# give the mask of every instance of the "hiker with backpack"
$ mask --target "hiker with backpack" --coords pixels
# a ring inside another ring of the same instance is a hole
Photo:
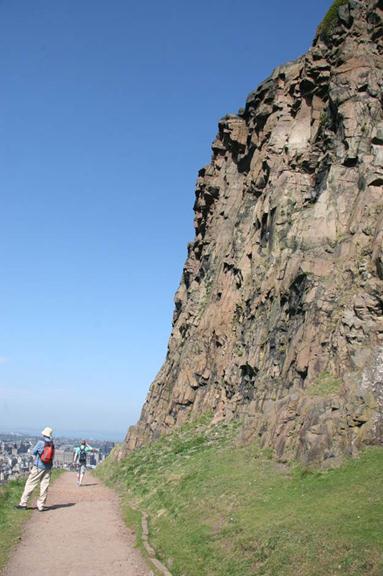
[[[16,508],[26,510],[27,504],[29,498],[36,486],[40,485],[40,494],[37,503],[37,509],[41,512],[46,510],[45,505],[47,497],[53,463],[55,447],[52,439],[53,431],[51,427],[45,427],[41,433],[43,438],[37,442],[31,453],[35,456],[34,463],[27,480],[19,503]]]
[[[77,482],[78,486],[81,486],[85,474],[87,463],[87,454],[91,452],[96,452],[98,449],[93,448],[88,444],[86,440],[82,440],[80,445],[74,449],[74,454],[73,463],[77,468]]]

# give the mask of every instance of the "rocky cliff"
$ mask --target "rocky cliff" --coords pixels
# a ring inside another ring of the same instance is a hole
[[[199,171],[195,204],[195,239],[190,245],[181,283],[176,295],[173,327],[165,363],[151,387],[138,424],[130,429],[122,452],[130,450],[205,412],[211,411],[213,420],[241,418],[243,439],[258,438],[262,445],[272,447],[280,459],[299,458],[304,461],[331,462],[344,454],[355,454],[363,444],[383,442],[383,46],[383,0],[352,0],[335,4],[340,7],[324,21],[310,51],[298,60],[280,67],[247,98],[245,109],[220,121],[210,164]]]

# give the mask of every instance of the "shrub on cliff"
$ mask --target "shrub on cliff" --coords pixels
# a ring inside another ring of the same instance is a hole
[[[327,38],[331,33],[337,22],[338,18],[338,9],[343,5],[348,3],[348,0],[335,0],[329,9],[319,26],[317,32],[322,38]]]

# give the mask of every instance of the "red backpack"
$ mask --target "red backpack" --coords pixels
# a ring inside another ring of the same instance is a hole
[[[53,442],[51,442],[45,441],[44,448],[40,456],[40,459],[43,464],[50,465],[54,462],[53,461],[55,449]]]

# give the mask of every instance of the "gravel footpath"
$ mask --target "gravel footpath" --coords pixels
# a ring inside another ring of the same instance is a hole
[[[151,572],[139,552],[134,546],[135,534],[126,527],[121,517],[117,498],[113,491],[105,487],[93,476],[87,474],[84,479],[84,484],[79,488],[76,483],[76,474],[66,471],[50,487],[47,504],[48,510],[41,512],[35,511],[26,525],[20,542],[13,552],[11,559],[4,572],[4,576],[150,576]]]

